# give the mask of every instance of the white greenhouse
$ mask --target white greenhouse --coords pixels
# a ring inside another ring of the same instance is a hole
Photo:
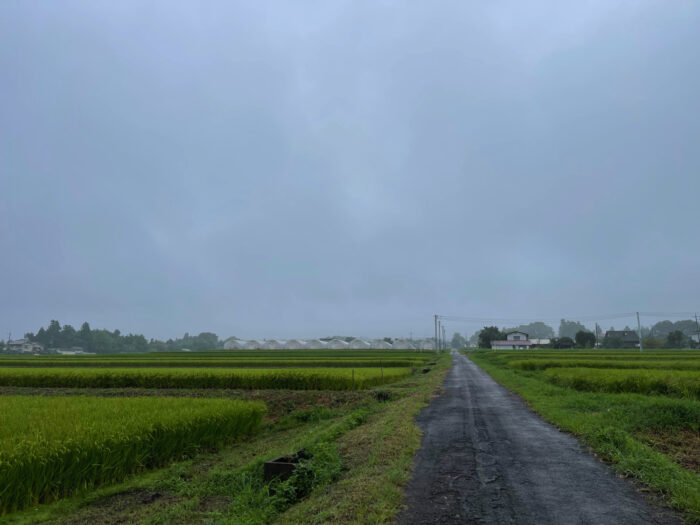
[[[284,345],[284,349],[293,350],[303,349],[307,348],[306,343],[305,341],[296,339],[291,339],[286,341]]]
[[[346,349],[349,347],[348,343],[340,339],[331,339],[333,340],[329,341],[326,348],[331,349]]]
[[[224,343],[224,350],[240,350],[245,348],[246,341],[235,338],[228,338]]]
[[[367,341],[357,338],[351,341],[348,345],[350,349],[370,349],[370,345]]]

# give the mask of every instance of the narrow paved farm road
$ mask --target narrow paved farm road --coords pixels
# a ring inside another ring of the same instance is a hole
[[[499,385],[487,374],[464,356],[453,352],[453,365],[444,382],[444,393],[421,412],[417,422],[424,432],[422,447],[417,456],[415,469],[404,500],[407,507],[398,516],[398,524],[460,523],[497,524],[616,524],[677,524],[681,520],[671,512],[651,506],[628,482],[615,476],[610,468],[592,455],[574,438],[557,430],[533,413],[519,397]]]

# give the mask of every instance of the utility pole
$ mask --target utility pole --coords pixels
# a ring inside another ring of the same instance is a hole
[[[442,351],[442,325],[440,320],[438,320],[438,350]]]
[[[434,315],[434,327],[435,331],[434,342],[434,347],[436,351],[438,348],[438,314]]]
[[[642,335],[640,319],[639,312],[636,313],[637,317],[638,324],[639,338],[639,343],[640,353],[643,352]]]
[[[698,340],[697,342],[700,349],[700,325],[698,322],[698,315],[696,312],[695,316],[696,324],[696,333]]]
[[[446,327],[442,326],[442,335],[443,345],[444,349],[447,349],[445,333],[445,328]]]

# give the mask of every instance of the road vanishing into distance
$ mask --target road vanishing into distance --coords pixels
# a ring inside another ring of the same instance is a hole
[[[406,507],[396,519],[400,525],[453,523],[538,525],[551,524],[637,525],[681,523],[681,519],[671,511],[651,505],[630,483],[616,476],[612,469],[596,458],[574,438],[542,420],[517,396],[498,384],[485,372],[461,354],[453,351],[453,365],[443,384],[444,392],[419,414],[418,423],[424,433],[422,447],[416,457],[415,469],[404,499]]]

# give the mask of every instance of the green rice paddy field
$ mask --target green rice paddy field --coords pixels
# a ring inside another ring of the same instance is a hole
[[[632,477],[652,489],[672,506],[686,513],[690,522],[700,523],[700,351],[658,350],[653,351],[623,350],[509,351],[479,350],[465,354],[503,385],[521,395],[533,409],[558,427],[579,437],[623,476]]]
[[[0,516],[3,523],[99,523],[114,519],[131,523],[268,523],[293,512],[295,516],[319,513],[315,499],[318,489],[342,482],[370,488],[366,495],[349,507],[345,495],[323,505],[325,512],[336,512],[339,522],[352,522],[359,514],[392,517],[400,506],[401,487],[410,472],[410,459],[419,443],[419,434],[412,417],[429,399],[428,393],[437,387],[449,365],[449,355],[431,352],[342,351],[301,351],[209,352],[133,355],[0,357]],[[304,449],[307,453],[292,479],[265,480],[262,463],[275,456]],[[393,444],[372,469],[358,469],[349,474],[346,467],[366,452],[376,453],[389,442]]]

